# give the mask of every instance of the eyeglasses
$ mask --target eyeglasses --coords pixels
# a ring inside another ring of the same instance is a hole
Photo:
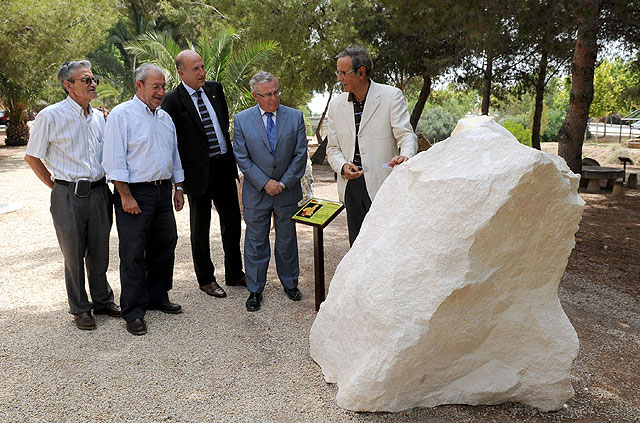
[[[352,70],[348,71],[336,71],[336,77],[343,77],[347,75],[348,74],[355,72],[355,70]]]
[[[84,77],[86,78],[78,79],[77,81],[83,82],[84,84],[89,85],[93,82],[97,85],[99,85],[99,79],[96,77]],[[75,82],[76,80],[72,79],[69,79],[69,82]]]
[[[281,93],[281,90],[279,89],[275,91],[270,93],[261,94],[257,92],[254,93],[260,97],[270,99],[276,97],[280,97]]]

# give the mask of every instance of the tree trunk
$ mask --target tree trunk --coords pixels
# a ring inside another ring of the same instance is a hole
[[[423,82],[419,96],[410,117],[410,122],[413,129],[415,131],[418,123],[431,90],[432,79],[426,72],[422,72]]]
[[[575,173],[581,173],[583,136],[587,126],[590,106],[593,100],[594,92],[593,80],[597,55],[597,36],[599,25],[600,0],[583,0],[581,4],[577,39],[572,62],[572,85],[570,95],[570,102],[567,114],[558,135],[558,154],[565,159],[570,169]]]
[[[489,113],[491,91],[492,77],[493,57],[491,53],[487,52],[487,61],[483,76],[482,107],[482,115],[488,115]]]
[[[532,128],[532,147],[541,151],[540,140],[541,121],[544,104],[544,97],[545,83],[548,60],[548,53],[543,46],[543,50],[539,66],[538,75],[535,85],[536,94],[535,105]]]
[[[329,97],[326,104],[325,108],[320,119],[315,133],[317,141],[319,146],[318,147],[312,156],[311,159],[312,164],[322,164],[326,155],[326,150],[328,142],[328,138],[326,136],[323,140],[320,134],[320,130],[326,116],[331,99],[333,90],[333,86],[329,92]]]
[[[10,122],[6,129],[6,135],[5,144],[8,146],[22,146],[28,144],[29,134],[29,128],[25,121],[26,111],[26,107],[20,104],[21,105],[15,105],[9,109],[8,113]]]

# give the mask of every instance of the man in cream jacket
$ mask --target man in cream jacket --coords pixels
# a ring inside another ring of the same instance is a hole
[[[347,213],[350,246],[355,241],[363,221],[379,188],[394,167],[406,161],[417,152],[417,138],[410,124],[407,103],[401,90],[390,86],[373,82],[369,77],[371,70],[371,62],[365,49],[358,47],[349,47],[337,56],[337,79],[343,86],[343,93],[330,102],[328,113],[328,141],[327,154],[329,163],[338,176],[338,187],[340,200],[344,202]]]

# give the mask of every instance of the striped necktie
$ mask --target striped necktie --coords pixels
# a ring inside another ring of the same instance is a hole
[[[273,113],[269,112],[264,112],[267,117],[267,123],[266,127],[269,144],[272,153],[275,149],[275,124],[273,120]]]
[[[197,101],[200,117],[205,130],[206,135],[209,145],[209,157],[219,155],[221,151],[219,143],[211,117],[207,109],[201,96],[203,91],[199,90],[194,93],[197,95]]]

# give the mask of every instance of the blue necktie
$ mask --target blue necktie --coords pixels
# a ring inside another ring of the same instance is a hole
[[[264,112],[267,117],[267,126],[266,124],[267,135],[271,151],[272,153],[275,149],[275,124],[273,120],[273,113],[269,112]]]
[[[195,92],[197,98],[198,110],[204,127],[209,146],[209,156],[212,157],[221,153],[219,142],[217,138],[212,120],[208,111],[201,96],[203,91],[199,90]]]

